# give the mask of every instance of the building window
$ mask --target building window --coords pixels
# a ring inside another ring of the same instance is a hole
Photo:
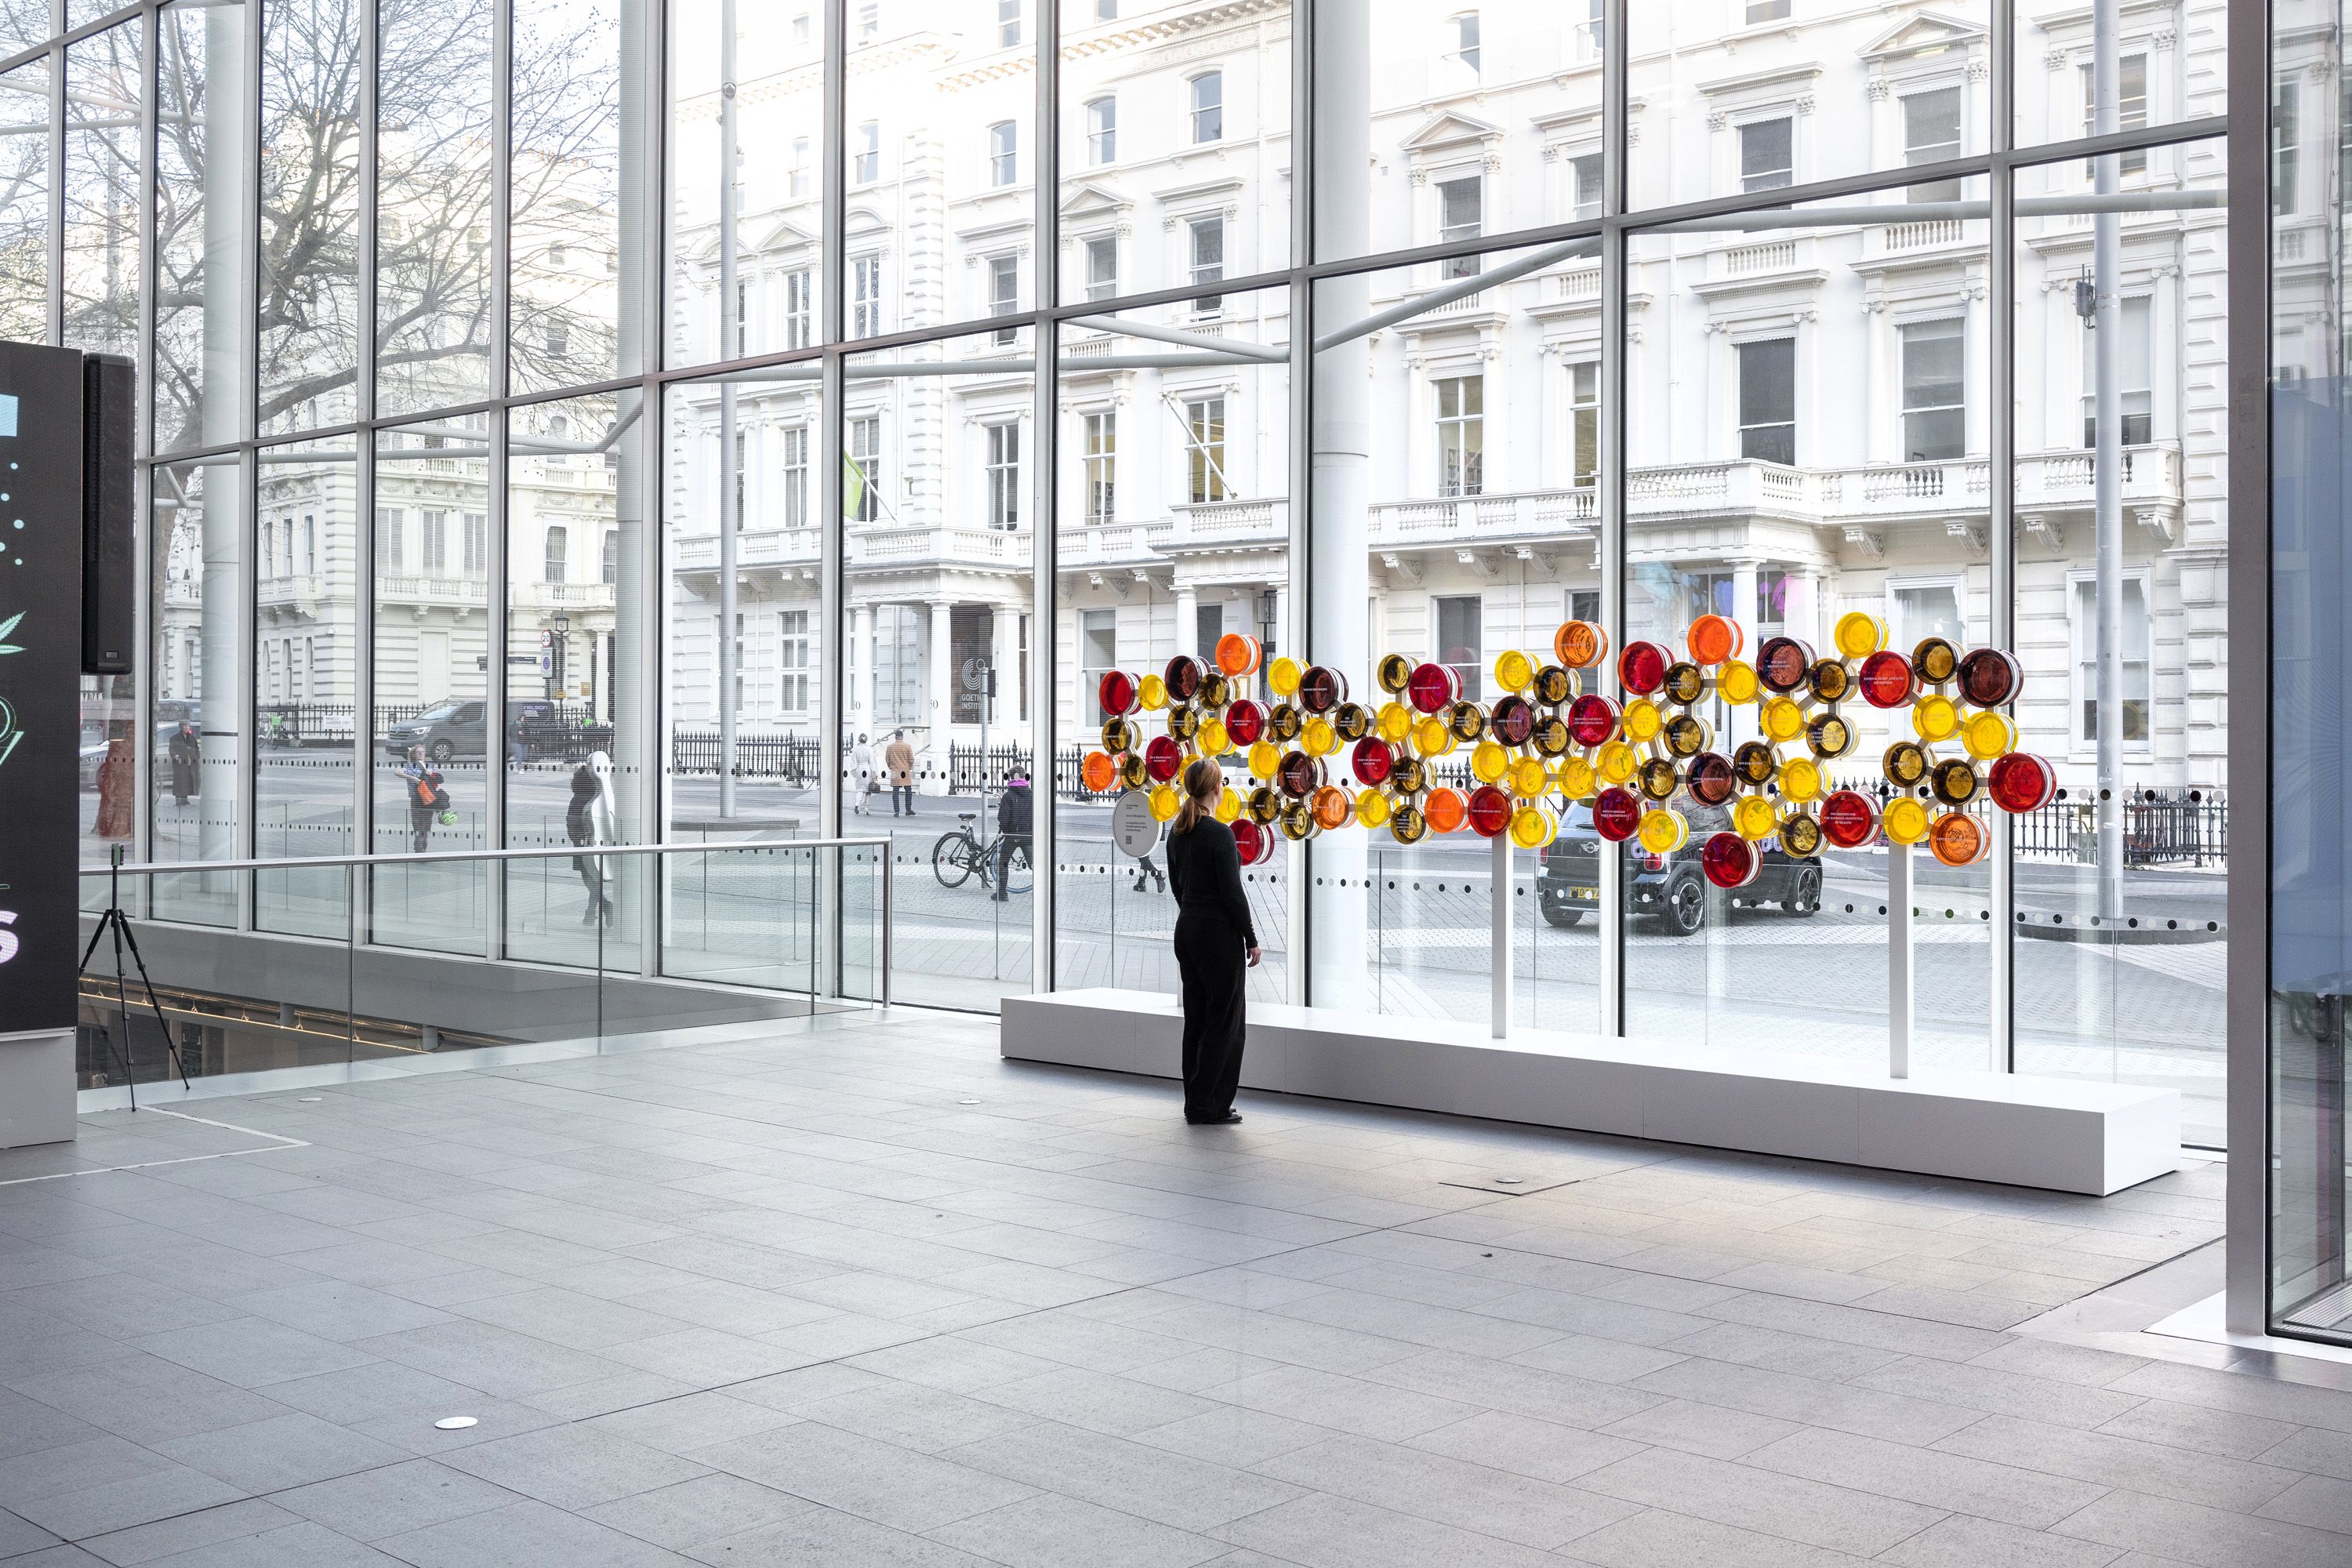
[[[1475,176],[1442,182],[1437,185],[1440,208],[1439,242],[1445,243],[1478,237],[1482,231],[1483,207],[1483,180]],[[1441,277],[1448,279],[1477,276],[1480,262],[1475,255],[1449,258],[1440,265]]]
[[[447,565],[446,512],[439,510],[425,510],[420,513],[423,575],[431,578],[446,577]],[[291,543],[289,526],[289,556]]]
[[[545,531],[542,582],[551,584],[562,584],[568,581],[568,529],[561,524],[549,526]]]
[[[1188,225],[1189,253],[1188,279],[1194,286],[1221,282],[1224,276],[1224,223],[1221,216],[1192,218]],[[1222,309],[1222,295],[1212,294],[1196,297],[1192,302],[1192,310],[1201,314],[1213,314]]]
[[[989,128],[988,136],[990,184],[999,187],[1009,186],[1015,182],[1017,158],[1017,129],[1014,122],[1008,121],[995,123]]]
[[[882,258],[878,257],[861,257],[852,260],[852,296],[849,335],[854,339],[878,335],[883,331],[882,275]]]
[[[376,567],[380,574],[398,575],[404,572],[405,560],[403,532],[404,513],[399,509],[379,508],[376,514]]]
[[[1192,79],[1189,86],[1192,140],[1194,145],[1215,142],[1223,139],[1223,83],[1221,71],[1211,71]]]
[[[2151,300],[2147,296],[2126,297],[2118,301],[2118,358],[2121,440],[2126,446],[2146,444],[2152,440],[2152,384]],[[2084,447],[2096,446],[2096,329],[2086,320],[2083,335],[2083,387]]]
[[[783,525],[787,528],[805,527],[808,520],[809,428],[805,426],[791,426],[782,430]]]
[[[1790,14],[1790,0],[1747,0],[1745,20],[1750,25],[1787,19]]]
[[[1083,463],[1084,514],[1087,524],[1105,524],[1115,517],[1117,447],[1117,412],[1104,411],[1085,415]]]
[[[1215,648],[1223,635],[1224,622],[1224,606],[1220,604],[1196,605],[1193,655],[1213,665]]]
[[[882,478],[879,450],[879,416],[863,416],[849,420],[846,482],[855,480],[844,510],[853,521],[875,521],[882,516],[879,489]]]
[[[988,264],[990,282],[989,316],[998,318],[1012,317],[1018,310],[1019,276],[1017,256],[990,258]],[[993,342],[1000,346],[1009,346],[1016,341],[1017,328],[1007,327],[997,330]]]
[[[1220,396],[1188,400],[1184,404],[1186,433],[1187,493],[1190,502],[1200,503],[1227,500],[1231,492],[1225,471],[1225,398]]]
[[[1449,499],[1483,493],[1483,375],[1470,375],[1436,380],[1439,495]]]
[[[2118,96],[2116,131],[2126,131],[2145,127],[2148,122],[2148,58],[2145,52],[2122,55],[2118,59]],[[2084,106],[2084,135],[2096,134],[2095,81],[2091,65],[2085,64],[2079,68]],[[2140,149],[2121,153],[2118,159],[2119,174],[2145,173],[2148,165],[2147,151]],[[2095,159],[2085,163],[2085,176],[2095,178]]]
[[[1086,106],[1089,163],[1098,166],[1113,163],[1117,156],[1117,104],[1115,97],[1104,97],[1088,101]]]
[[[1436,623],[1437,662],[1452,668],[1459,679],[1464,700],[1474,701],[1481,700],[1483,665],[1482,644],[1483,625],[1482,602],[1477,595],[1437,596],[1433,601]]]
[[[868,121],[858,125],[856,131],[852,163],[851,180],[854,184],[864,185],[875,184],[878,179],[879,136],[878,122]]]
[[[1481,75],[1480,21],[1477,12],[1459,14],[1450,20],[1453,47],[1449,53],[1460,65],[1470,79],[1475,82]]]
[[[997,23],[999,47],[1013,47],[1020,44],[1022,37],[1022,0],[997,0]]]
[[[794,16],[793,23],[793,38],[795,45],[807,46],[812,40],[812,17],[806,12]]]
[[[1599,414],[1598,362],[1582,362],[1569,365],[1572,485],[1585,489],[1597,483]]]
[[[1016,420],[985,426],[988,525],[992,529],[1008,531],[1018,528],[1021,517],[1021,490],[1020,426]]]
[[[1904,462],[1948,460],[1962,457],[1965,447],[1965,324],[1959,317],[1901,326],[1900,330]]]
[[[857,8],[856,37],[859,43],[871,43],[879,37],[879,0],[865,0]]]
[[[1088,302],[1109,300],[1116,296],[1118,286],[1116,237],[1103,236],[1087,238],[1084,243],[1085,298]]]
[[[1570,169],[1572,217],[1578,220],[1598,217],[1602,210],[1603,158],[1600,153],[1576,155],[1569,160]]]
[[[463,574],[469,578],[486,577],[488,574],[487,546],[488,541],[487,514],[468,512],[463,515]]]
[[[928,637],[928,606],[889,603],[875,606],[875,696],[877,722],[884,728],[928,722],[922,705],[925,679],[924,653]]]
[[[811,614],[806,609],[780,611],[778,621],[779,710],[789,714],[804,714],[810,710],[811,688]]]
[[[1744,193],[1788,186],[1793,182],[1793,119],[1784,117],[1756,121],[1738,127],[1741,187]]]
[[[1101,677],[1117,667],[1116,612],[1108,609],[1089,609],[1080,611],[1079,652],[1082,673],[1082,691],[1096,697],[1096,710],[1092,721],[1098,722],[1108,716],[1098,705]]]
[[[319,571],[316,518],[314,514],[305,514],[303,521],[303,569],[306,574],[315,575]]]
[[[619,535],[617,530],[607,530],[603,532],[600,564],[600,582],[608,586],[617,585],[618,577],[618,555]]]
[[[807,268],[798,268],[786,273],[784,277],[785,300],[785,346],[789,349],[805,348],[814,342],[813,318],[812,271]]]
[[[1966,647],[1969,639],[1961,616],[1958,587],[1949,582],[1898,585],[1891,588],[1889,608],[1894,647],[1908,648],[1929,637],[1940,637],[1958,647]]]
[[[1901,99],[1905,132],[1905,165],[1916,166],[1957,159],[1962,154],[1961,112],[1961,88],[1954,86],[1907,94]],[[1915,202],[1942,202],[1961,200],[1963,182],[1954,179],[1909,186],[1908,199]]]
[[[2281,81],[2274,84],[2272,120],[2272,209],[2273,216],[2294,216],[2298,206],[2300,89],[2297,82]]]
[[[1738,345],[1738,390],[1741,458],[1790,465],[1795,464],[1795,427],[1794,339],[1783,338]]]
[[[811,140],[806,137],[796,137],[792,143],[792,161],[789,175],[789,195],[796,200],[809,195],[812,183],[810,163]]]
[[[1095,16],[1097,20],[1116,20],[1118,16],[1118,0],[1095,0]]]
[[[2136,574],[2122,578],[2122,615],[2121,683],[2118,694],[2122,746],[2137,752],[2149,749],[2151,737],[2150,668],[2151,636],[2145,578]],[[2077,721],[2074,742],[2085,750],[2098,743],[2098,633],[2097,583],[2092,577],[2074,579],[2072,626],[2075,668]]]

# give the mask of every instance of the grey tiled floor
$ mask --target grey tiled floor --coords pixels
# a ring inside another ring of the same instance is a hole
[[[2203,1165],[2103,1202],[1255,1096],[1238,1129],[1185,1129],[1168,1086],[1001,1064],[992,1021],[908,1015],[833,1021],[772,1038],[202,1103],[218,1127],[120,1112],[89,1118],[78,1150],[0,1154],[1,1561],[22,1564],[894,1564],[1118,1565],[1650,1564],[2340,1568],[2352,1562],[2352,1393],[2008,1331],[2218,1234],[2221,1169]],[[1517,1198],[1443,1184],[1502,1172],[1572,1184]]]

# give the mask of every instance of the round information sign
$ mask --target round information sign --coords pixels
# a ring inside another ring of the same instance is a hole
[[[1152,813],[1149,793],[1139,790],[1130,790],[1121,795],[1113,805],[1110,824],[1112,839],[1122,853],[1139,859],[1151,854],[1160,841],[1161,825]]]

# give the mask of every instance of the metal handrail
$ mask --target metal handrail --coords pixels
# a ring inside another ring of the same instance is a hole
[[[675,853],[717,853],[751,849],[889,847],[892,841],[888,837],[753,839],[724,844],[583,845],[551,847],[415,852],[232,860],[203,860],[86,866],[78,868],[81,877],[119,872],[132,875],[313,868],[338,866],[449,863],[471,861]]]

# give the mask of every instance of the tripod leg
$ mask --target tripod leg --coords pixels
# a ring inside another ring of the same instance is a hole
[[[100,942],[104,937],[114,916],[114,910],[110,906],[94,930],[93,934],[83,953],[78,969],[86,969]]]
[[[183,1058],[173,1039],[167,1021],[127,920],[121,920],[121,934],[128,942],[133,962],[138,970],[150,1005],[163,1034],[167,1053],[183,1079],[184,1089],[192,1088]]]
[[[110,910],[109,915],[114,930],[113,949],[115,977],[117,983],[118,1012],[122,1026],[121,1053],[125,1062],[126,1081],[132,1111],[136,1111],[135,1060],[132,1056],[127,1008],[127,987],[122,964],[124,922],[118,907]]]
[[[81,969],[86,970],[90,956],[113,922],[121,918],[117,910],[110,906],[101,920],[84,955]],[[126,1085],[130,1088],[132,1100],[132,1109],[135,1109],[135,1084],[131,1068],[127,1048],[117,1051],[122,1061]],[[118,994],[121,983],[118,979]],[[127,1017],[124,1026],[127,1033]]]

